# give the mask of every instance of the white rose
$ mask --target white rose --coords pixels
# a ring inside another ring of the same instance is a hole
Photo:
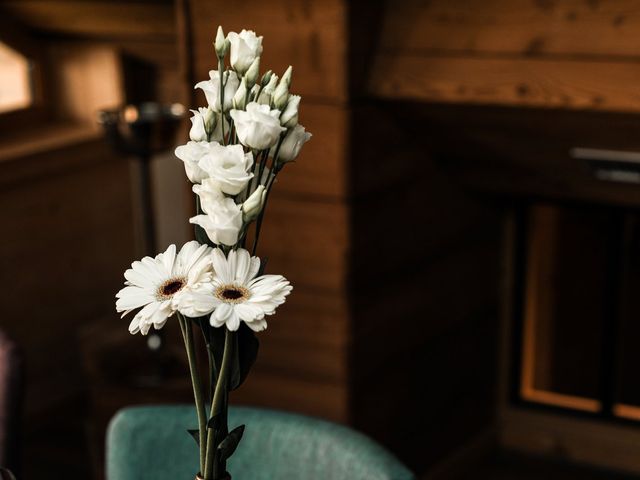
[[[199,167],[198,163],[203,156],[206,155],[210,148],[214,144],[204,141],[190,141],[185,145],[178,146],[175,150],[175,155],[184,162],[185,169],[187,176],[192,183],[200,183],[209,175]]]
[[[230,32],[227,37],[230,42],[230,59],[232,67],[237,71],[243,74],[247,71],[255,59],[261,55],[263,49],[262,44],[262,36],[257,37],[254,31],[248,31],[243,29],[239,34],[235,32]]]
[[[288,132],[280,148],[278,158],[278,162],[288,162],[293,160],[298,156],[303,145],[312,137],[311,133],[305,131],[304,127],[300,125],[296,125],[293,129]]]
[[[281,133],[287,129],[280,125],[279,117],[280,115],[280,110],[270,110],[269,105],[261,105],[255,102],[251,102],[246,106],[246,111],[238,110],[231,110],[230,114],[234,121],[237,134],[242,144],[253,149],[261,150],[269,148],[276,143]]]
[[[226,198],[224,194],[220,189],[218,182],[212,179],[206,178],[202,180],[202,184],[196,184],[192,186],[192,190],[200,198],[200,207],[204,213],[212,213],[218,203]]]
[[[222,244],[232,246],[237,243],[238,237],[243,224],[242,213],[241,207],[234,202],[232,198],[226,197],[218,191],[218,196],[215,195],[215,188],[208,191],[211,196],[206,203],[207,210],[207,214],[200,215],[190,218],[190,223],[201,226],[205,231],[207,235],[214,243],[218,245]],[[206,189],[206,186],[193,186]],[[200,189],[200,196],[203,192]]]
[[[218,70],[212,70],[209,72],[210,80],[200,82],[195,85],[195,89],[201,88],[205,94],[209,106],[216,112],[220,112],[220,76]],[[232,108],[232,100],[239,86],[240,82],[236,73],[232,71],[226,71],[224,74],[224,110],[225,112]]]
[[[298,115],[299,105],[302,98],[298,95],[290,95],[286,106],[280,117],[280,121],[282,125],[288,128],[294,127],[298,122]]]
[[[211,146],[206,154],[199,160],[199,166],[209,177],[217,182],[221,191],[229,195],[236,195],[244,189],[253,176],[250,172],[253,162],[253,156],[251,152],[245,153],[241,145],[230,145],[224,146],[216,144]]]

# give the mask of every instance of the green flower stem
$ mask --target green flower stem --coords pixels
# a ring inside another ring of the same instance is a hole
[[[262,179],[264,171],[265,168],[268,160],[269,149],[267,149],[262,152],[262,157],[260,162],[260,166],[258,176],[257,186],[262,184]]]
[[[217,378],[217,373],[215,364],[214,355],[212,349],[211,341],[209,333],[205,327],[204,322],[208,322],[208,318],[200,318],[199,323],[205,344],[207,352],[208,358],[208,369],[209,375],[208,379],[209,383],[207,393],[207,401],[209,405],[212,400],[215,386],[214,379]]]
[[[226,416],[226,408],[228,392],[228,381],[229,369],[232,356],[233,345],[235,340],[235,332],[226,329],[225,334],[225,343],[222,362],[211,406],[211,419],[217,415]],[[210,427],[207,434],[206,451],[205,474],[205,480],[218,480],[218,476],[226,472],[218,472],[219,468],[218,462],[216,456],[217,445],[223,439],[219,437],[221,432],[216,432]],[[214,473],[214,466],[216,471]]]
[[[223,57],[219,57],[218,62],[219,83],[220,97],[220,119],[221,123],[222,139],[223,145],[226,145],[225,133],[224,122],[225,118],[224,111],[224,62]]]
[[[205,466],[206,446],[205,442],[206,422],[206,412],[203,400],[201,382],[197,370],[197,363],[195,354],[194,341],[191,321],[182,316],[178,311],[177,315],[183,336],[189,365],[198,419],[200,455],[200,471],[203,471]]]
[[[253,246],[252,249],[252,256],[256,256],[257,247],[260,235],[262,224],[266,209],[268,200],[270,195],[271,187],[275,179],[281,168],[282,167],[276,167],[274,166],[266,185],[266,190],[265,197],[263,205],[262,210],[259,215],[256,223]]]

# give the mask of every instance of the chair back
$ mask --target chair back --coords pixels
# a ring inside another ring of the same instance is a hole
[[[367,437],[349,428],[329,422],[300,415],[264,409],[245,407],[231,407],[229,414],[230,429],[245,423],[246,427],[241,443],[229,462],[228,469],[234,480],[414,480],[414,476],[396,457]],[[198,448],[186,429],[194,429],[198,422],[192,406],[154,406],[128,408],[121,411],[113,418],[107,433],[107,480],[188,480],[195,477],[198,463]]]

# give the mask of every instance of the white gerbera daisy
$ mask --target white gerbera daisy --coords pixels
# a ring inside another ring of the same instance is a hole
[[[238,329],[242,320],[252,329],[257,332],[266,329],[267,323],[264,316],[273,314],[278,306],[285,302],[285,297],[293,290],[288,280],[281,275],[264,275],[256,277],[260,267],[260,258],[251,256],[246,249],[231,250],[226,258],[221,249],[215,248],[210,255],[214,271],[212,280],[207,286],[196,291],[185,291],[178,294],[181,310],[186,316],[197,317],[210,314],[210,324],[215,327],[226,325],[229,330],[234,331]]]
[[[172,245],[163,253],[158,254],[155,259],[147,256],[140,261],[133,262],[131,268],[124,273],[126,286],[116,294],[116,310],[123,313],[123,317],[135,309],[143,307],[134,317],[129,326],[130,333],[135,334],[139,332],[146,336],[152,325],[157,329],[162,328],[170,316],[180,309],[175,295],[180,292],[196,290],[203,285],[209,285],[211,281],[211,263],[210,256],[211,248],[196,241],[189,241],[181,249],[176,256],[176,246]]]

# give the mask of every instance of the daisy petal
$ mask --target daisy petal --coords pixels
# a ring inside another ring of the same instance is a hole
[[[221,249],[217,248],[212,251],[211,257],[214,270],[217,277],[224,283],[230,283],[233,281],[234,277],[233,273],[229,269],[227,260],[224,255]]]
[[[254,332],[258,332],[266,330],[267,326],[267,324],[266,320],[262,319],[263,320],[258,320],[248,323],[247,322],[247,326],[253,330]]]

